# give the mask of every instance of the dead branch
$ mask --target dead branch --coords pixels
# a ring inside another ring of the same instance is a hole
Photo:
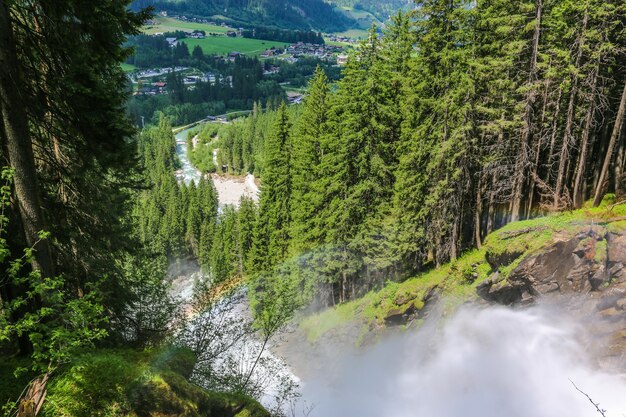
[[[606,410],[601,409],[599,403],[595,403],[590,396],[579,388],[572,380],[568,378],[571,383],[577,391],[586,396],[589,401],[595,407],[597,412],[604,417],[606,417]]]

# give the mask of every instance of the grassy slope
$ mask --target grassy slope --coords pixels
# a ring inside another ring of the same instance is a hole
[[[249,55],[259,55],[264,51],[271,48],[272,46],[279,47],[283,47],[288,45],[284,43],[271,41],[243,38],[239,37],[235,38],[221,37],[208,37],[204,39],[185,39],[183,40],[188,46],[191,52],[196,45],[200,45],[205,55],[223,55],[234,51]]]
[[[126,72],[132,72],[136,70],[137,68],[137,67],[131,64],[123,63],[121,65],[122,70]]]
[[[488,255],[499,255],[505,253],[521,254],[515,260],[505,267],[500,267],[500,272],[506,276],[526,257],[541,250],[557,239],[563,239],[577,234],[581,229],[590,224],[600,224],[608,230],[626,230],[626,220],[606,222],[608,220],[626,216],[626,204],[612,206],[609,198],[599,208],[578,210],[534,219],[511,223],[488,236],[481,249],[475,249],[466,253],[458,259],[439,268],[430,270],[400,283],[389,283],[379,291],[369,293],[361,298],[305,318],[300,323],[301,328],[305,331],[310,342],[314,342],[327,332],[333,330],[341,331],[341,327],[352,325],[356,322],[362,323],[362,335],[378,327],[384,326],[384,320],[389,314],[400,311],[405,311],[413,306],[418,310],[423,307],[423,299],[435,285],[445,296],[445,309],[454,309],[458,304],[476,297],[476,286],[489,277],[493,272],[487,260]]]
[[[150,26],[145,26],[142,31],[147,34],[151,34],[168,32],[172,32],[177,30],[190,32],[194,30],[202,30],[208,33],[217,33],[224,34],[231,29],[222,26],[199,23],[188,22],[166,17],[158,16],[153,19],[156,23],[156,25]]]
[[[66,366],[56,371],[48,384],[48,392],[40,415],[44,417],[60,416],[75,417],[105,416],[109,417],[166,416],[196,417],[205,416],[238,417],[270,417],[268,413],[256,401],[241,395],[211,392],[202,389],[187,380],[193,369],[195,357],[190,351],[178,348],[138,352],[130,349],[101,349],[87,353],[74,360],[70,366]],[[2,360],[0,371],[6,371],[0,383],[0,397],[4,402],[16,398],[31,376],[24,375],[16,379],[9,368],[28,365],[15,360]]]

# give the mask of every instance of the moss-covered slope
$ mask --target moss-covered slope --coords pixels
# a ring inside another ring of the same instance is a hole
[[[363,297],[301,320],[300,327],[306,334],[309,342],[316,343],[319,339],[332,334],[355,334],[354,327],[359,325],[361,329],[354,341],[357,345],[386,327],[393,325],[418,322],[426,314],[433,299],[442,299],[446,310],[452,310],[461,303],[480,299],[480,288],[494,291],[507,287],[510,274],[518,269],[523,261],[541,253],[557,243],[572,240],[593,227],[595,237],[613,234],[626,234],[626,204],[616,204],[609,198],[598,208],[589,208],[511,223],[488,236],[480,249],[475,249],[464,254],[460,258],[437,269],[433,269],[400,283],[391,282],[379,291],[371,292]],[[584,256],[599,264],[605,261],[607,249],[605,238],[594,238]]]
[[[159,350],[161,351],[138,352],[130,350],[101,350],[84,355],[71,365],[57,373],[51,380],[48,386],[48,393],[41,415],[51,417],[68,416],[118,416],[157,417],[175,416],[196,417],[269,417],[269,413],[255,401],[247,397],[233,394],[209,392],[187,381],[196,360],[190,352],[180,349]]]

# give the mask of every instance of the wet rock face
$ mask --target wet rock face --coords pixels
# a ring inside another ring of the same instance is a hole
[[[626,370],[626,234],[611,233],[602,228],[592,227],[571,239],[556,243],[540,253],[526,258],[510,274],[506,281],[496,272],[477,288],[478,295],[488,301],[506,305],[520,305],[531,304],[542,298],[552,298],[583,321],[586,325],[599,348],[606,352],[603,358],[606,365]]]

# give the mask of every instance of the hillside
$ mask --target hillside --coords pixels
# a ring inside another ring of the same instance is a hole
[[[337,9],[322,0],[239,0],[235,1],[219,0],[135,0],[132,5],[133,9],[137,10],[144,7],[152,6],[158,11],[165,11],[172,14],[176,14],[225,20],[234,25],[240,25],[245,27],[256,26],[264,26],[303,30],[312,29],[327,32],[343,31],[354,27],[357,23]]]
[[[198,417],[205,416],[240,417],[269,417],[269,413],[257,402],[250,398],[240,394],[214,392],[203,389],[189,381],[196,359],[192,352],[181,348],[168,347],[158,350],[134,351],[130,349],[102,349],[81,355],[71,366],[64,366],[51,377],[45,402],[39,415],[44,416],[172,416]],[[0,365],[0,373],[5,377],[0,384],[0,400],[2,404],[18,395],[24,378],[13,378],[11,368],[24,364],[15,360],[8,360]]]
[[[401,283],[389,283],[381,290],[369,292],[365,296],[319,313],[300,318],[297,330],[289,338],[291,342],[282,347],[281,353],[297,362],[300,355],[313,355],[331,345],[358,346],[372,344],[391,329],[419,327],[432,312],[449,316],[463,303],[527,306],[550,300],[554,301],[574,316],[582,319],[595,339],[591,348],[599,352],[600,362],[606,367],[616,369],[624,366],[624,346],[626,342],[621,325],[626,315],[624,293],[626,285],[626,203],[614,205],[608,198],[601,208],[583,209],[571,212],[512,223],[488,236],[482,248],[469,251],[456,260],[420,274]]]
[[[330,0],[329,3],[333,4],[345,11],[346,14],[357,22],[360,27],[365,28],[369,27],[373,23],[386,22],[391,16],[401,10],[408,10],[414,6],[414,2],[410,0],[392,0],[383,2],[372,0]]]

